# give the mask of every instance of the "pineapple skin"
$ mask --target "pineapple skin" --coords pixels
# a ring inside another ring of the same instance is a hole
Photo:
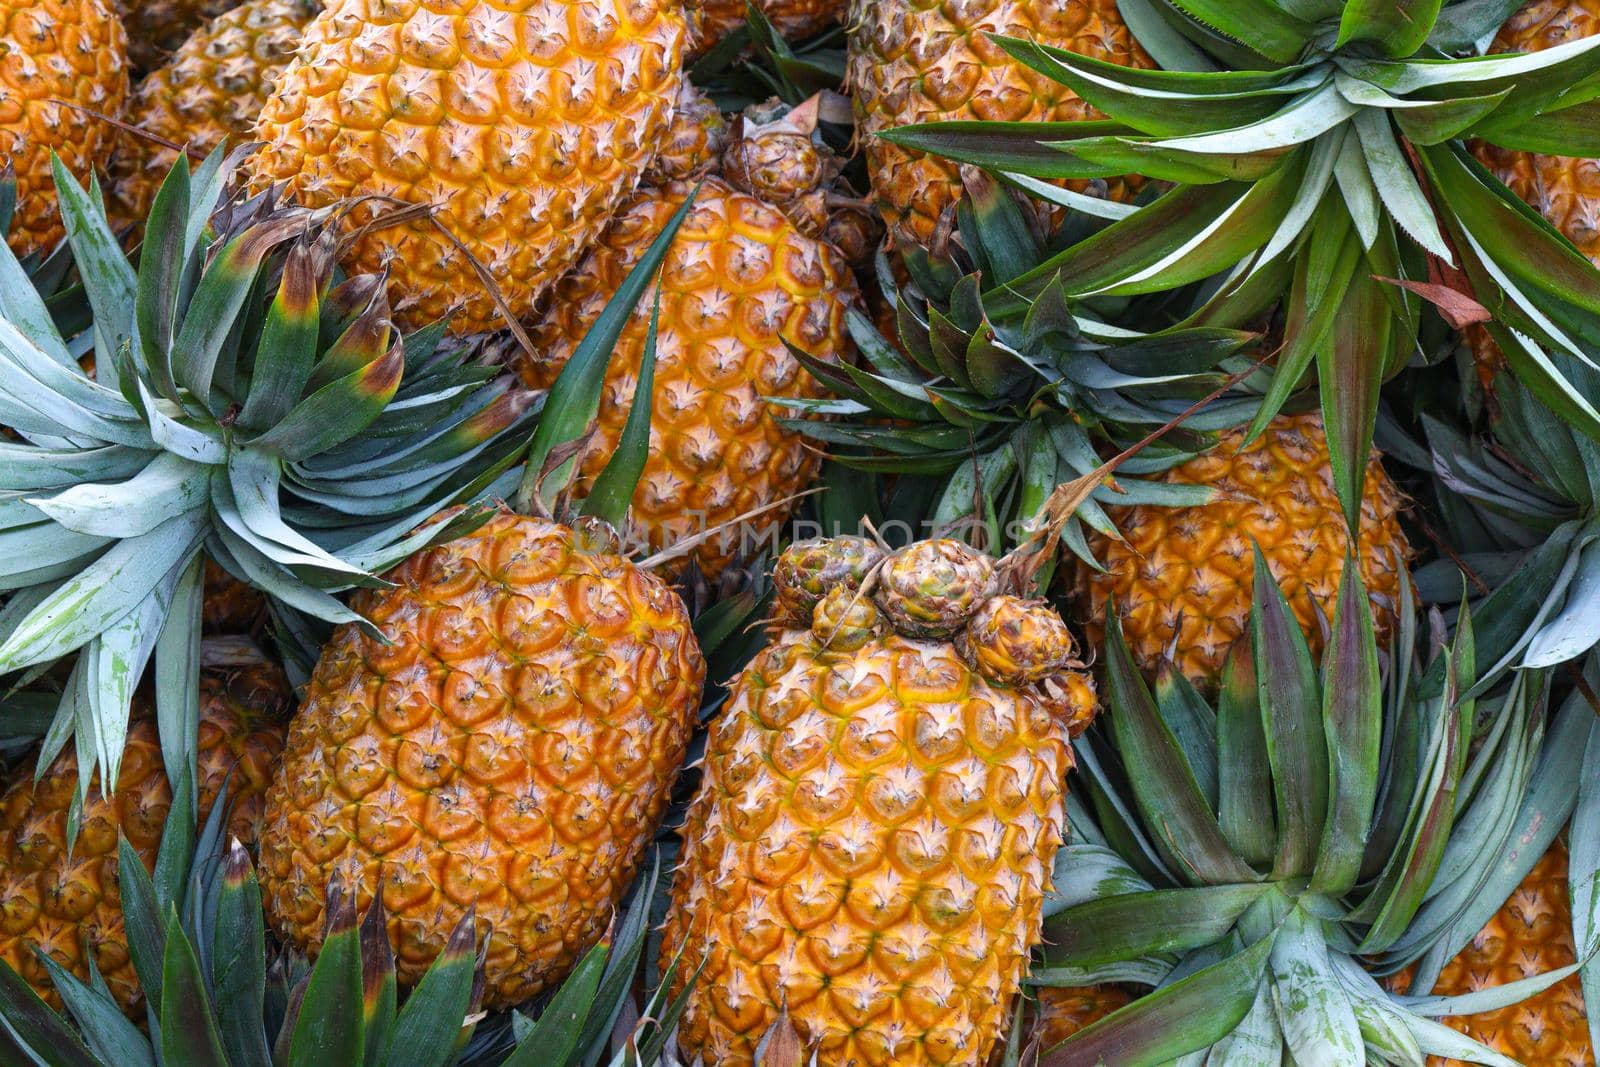
[[[1596,265],[1600,267],[1600,161],[1588,158],[1553,156],[1507,150],[1478,141],[1471,146],[1476,157],[1520,198],[1536,209]],[[1502,26],[1489,51],[1497,53],[1539,51],[1600,33],[1600,0],[1536,0],[1520,9]],[[1481,383],[1491,396],[1493,378],[1505,364],[1504,356],[1486,329],[1475,325],[1463,331]]]
[[[651,415],[650,454],[632,501],[631,522],[653,551],[804,490],[815,477],[821,459],[801,435],[779,424],[786,412],[771,407],[763,398],[817,398],[826,394],[785,347],[785,342],[829,363],[846,359],[853,350],[844,321],[849,307],[859,299],[853,275],[834,247],[804,235],[782,212],[716,178],[707,178],[680,230],[664,264]],[[519,354],[518,373],[530,388],[549,388],[621,282],[689,193],[691,185],[673,183],[639,192],[625,206],[604,238],[557,288],[551,308],[531,332],[536,355]],[[648,291],[623,332],[607,370],[596,431],[577,484],[584,493],[614,451],[633,401],[653,297]],[[744,532],[759,545],[786,522],[793,505],[760,513],[692,550],[702,572],[712,579],[739,555]]]
[[[18,256],[52,247],[64,235],[52,177],[51,152],[57,153],[68,171],[81,181],[106,157],[116,137],[115,128],[95,115],[120,116],[129,92],[127,38],[120,20],[105,0],[0,0],[0,158],[14,165],[17,182],[17,204],[7,241]]]
[[[1568,891],[1568,855],[1566,846],[1558,841],[1538,862],[1491,921],[1443,969],[1432,993],[1452,996],[1537,975],[1576,961]],[[1581,983],[1575,974],[1540,994],[1497,1011],[1439,1020],[1529,1067],[1593,1067],[1596,1061],[1589,1039]],[[1456,1067],[1460,1062],[1432,1056],[1429,1067]]]
[[[266,610],[266,601],[263,594],[247,583],[233,577],[208,557],[204,564],[204,577],[202,611],[203,632],[210,634],[238,634],[250,631]]]
[[[703,175],[716,166],[728,144],[730,128],[714,100],[686,79],[681,86],[676,106],[660,151],[645,172],[644,180],[647,185],[658,186],[676,180],[686,180]]]
[[[1123,23],[1113,0],[976,0],[959,4],[933,0],[852,0],[847,73],[876,200],[891,231],[926,245],[932,238],[943,211],[962,197],[958,163],[902,149],[873,136],[882,130],[906,124],[946,120],[1029,121],[1073,121],[1100,116],[1069,89],[1024,68],[984,35],[994,33],[1034,40],[1126,66],[1150,68],[1155,65]],[[1121,178],[1107,181],[1105,194],[1123,201],[1137,189]]]
[[[35,786],[32,761],[17,766],[0,800],[0,957],[20,974],[48,1004],[60,1011],[61,999],[33,949],[42,949],[79,978],[87,981],[90,954],[116,1000],[130,1017],[141,1018],[143,997],[128,951],[117,878],[119,831],[152,871],[171,802],[155,723],[146,710],[130,723],[116,788],[110,798],[93,785],[82,815],[81,829],[69,855],[66,822],[78,778],[76,751],[70,743]],[[230,805],[228,832],[250,846],[257,840],[266,788],[283,747],[283,724],[293,695],[278,667],[264,663],[235,670],[202,672],[200,683],[201,716],[197,736],[199,820],[202,825],[226,781]]]
[[[186,39],[168,61],[141,80],[134,90],[125,121],[204,156],[226,141],[244,143],[276,80],[290,62],[306,25],[320,8],[313,0],[252,0],[217,16]],[[147,216],[156,193],[178,155],[174,150],[124,130],[110,164],[110,204],[116,216],[138,222]]]
[[[967,664],[950,640],[913,639],[885,624],[870,600],[841,586],[823,598],[804,629],[789,606],[774,620],[775,636],[742,672],[708,738],[702,784],[688,814],[661,956],[664,965],[682,950],[674,993],[703,965],[679,1028],[686,1061],[750,1067],[757,1045],[785,1011],[803,1043],[805,1061],[827,1067],[937,1064],[970,1067],[985,1063],[1002,1029],[1040,930],[1042,901],[1063,831],[1069,724],[1086,725],[1096,703],[1087,674],[1061,674],[1057,698],[991,681]]]
[[[210,20],[232,9],[239,0],[116,0],[115,8],[128,32],[128,52],[133,65],[140,71],[151,71],[162,65],[175,50],[179,49],[186,39]]]
[[[338,876],[364,910],[381,883],[399,981],[418,982],[468,907],[475,907],[479,940],[486,953],[486,1009],[520,1003],[559,978],[603,932],[659,820],[693,728],[705,669],[684,605],[665,585],[604,545],[594,548],[564,526],[502,512],[470,535],[414,556],[386,576],[395,589],[361,591],[351,604],[393,640],[388,646],[347,625],[326,645],[291,727],[283,766],[268,791],[259,868],[267,916],[282,938],[313,955],[323,939],[325,889]]]
[[[255,131],[266,144],[252,161],[257,184],[286,183],[299,202],[317,208],[347,197],[386,196],[407,204],[433,204],[436,218],[491,275],[512,316],[522,319],[608,223],[663,142],[678,94],[687,25],[683,6],[671,0],[390,0],[333,0],[306,30],[304,45],[263,109]],[[417,327],[454,311],[450,329],[458,335],[500,328],[504,322],[468,258],[427,218],[367,231],[356,239],[344,265],[351,274],[389,271],[391,303],[402,326]],[[346,220],[350,233],[395,207],[367,202]]]
[[[1093,643],[1100,643],[1108,598],[1117,604],[1128,645],[1141,667],[1152,672],[1170,648],[1176,667],[1201,688],[1215,688],[1230,648],[1247,628],[1253,588],[1253,541],[1259,545],[1315,656],[1322,654],[1322,618],[1331,620],[1349,536],[1334,486],[1327,442],[1319,415],[1277,416],[1257,439],[1242,450],[1243,430],[1225,432],[1214,449],[1166,472],[1166,482],[1213,486],[1229,495],[1205,506],[1182,508],[1147,506],[1106,509],[1125,542],[1092,532],[1088,544],[1106,573],[1079,562],[1074,570],[1076,601]],[[1391,634],[1398,607],[1400,569],[1413,555],[1398,518],[1406,501],[1373,452],[1369,459],[1361,508],[1359,563],[1380,644]]]

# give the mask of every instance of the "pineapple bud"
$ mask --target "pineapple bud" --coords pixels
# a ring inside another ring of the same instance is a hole
[[[779,618],[801,627],[811,626],[813,612],[827,593],[837,585],[854,591],[859,588],[866,574],[883,559],[884,553],[875,543],[860,537],[805,540],[791,545],[778,559],[773,574]]]
[[[968,626],[956,639],[957,648],[972,666],[993,681],[1010,685],[1033,685],[1076,664],[1074,640],[1060,616],[1044,602],[1007,595],[991,597],[979,607]]]
[[[885,632],[887,627],[878,607],[853,585],[838,584],[828,591],[816,607],[811,626],[812,635],[822,646],[839,651],[854,651]]]
[[[880,583],[874,594],[878,604],[898,630],[917,637],[946,637],[962,627],[978,606],[995,593],[996,583],[993,560],[962,542],[951,539],[918,541],[890,557],[883,567]]]

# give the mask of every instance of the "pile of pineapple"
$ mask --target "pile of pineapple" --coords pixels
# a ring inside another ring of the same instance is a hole
[[[1600,2],[1543,0],[0,0],[0,1064],[850,1067],[1593,1066],[1600,1016]]]

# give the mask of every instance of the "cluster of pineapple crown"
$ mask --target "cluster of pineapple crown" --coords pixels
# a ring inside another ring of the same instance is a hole
[[[775,622],[787,628],[808,630],[821,647],[843,652],[854,651],[872,641],[896,634],[910,639],[949,642],[970,666],[992,683],[1012,687],[1060,684],[1062,676],[1082,666],[1076,656],[1076,643],[1060,615],[1044,601],[1005,593],[997,561],[960,541],[949,539],[922,540],[890,553],[866,538],[848,536],[797,542],[780,557],[774,570]]]

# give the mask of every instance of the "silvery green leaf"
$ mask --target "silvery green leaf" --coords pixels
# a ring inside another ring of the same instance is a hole
[[[1269,982],[1263,981],[1250,1011],[1232,1033],[1213,1046],[1209,1062],[1212,1067],[1280,1067],[1283,1062],[1283,1038]]]
[[[1321,136],[1356,114],[1358,109],[1340,95],[1331,78],[1324,86],[1296,99],[1274,115],[1254,123],[1214,133],[1154,141],[1154,147],[1194,152],[1232,155],[1292,147]]]
[[[1351,1067],[1365,1062],[1361,1033],[1347,995],[1331,969],[1328,950],[1318,922],[1297,909],[1286,917],[1278,932],[1271,955],[1274,997],[1285,1044],[1298,1067]]]
[[[1517,1061],[1497,1052],[1450,1027],[1428,1018],[1407,1014],[1402,1017],[1422,1052],[1431,1056],[1435,1056],[1493,1067],[1526,1067]]]
[[[90,197],[57,158],[52,158],[52,166],[59,204],[69,243],[92,310],[97,351],[108,355],[126,349],[138,351],[134,313],[138,285],[134,271],[102,212],[96,209]],[[98,361],[99,376],[108,387],[115,388],[117,383],[112,359],[105,358]]]
[[[99,765],[104,769],[106,781],[115,782],[120,778],[120,766],[126,740],[132,697],[153,649],[176,582],[176,571],[131,612],[103,632],[89,647],[88,704],[94,726],[93,737]]]
[[[1334,973],[1347,992],[1364,1040],[1369,1047],[1381,1050],[1387,1058],[1385,1062],[1401,1067],[1426,1067],[1426,1060],[1407,1023],[1405,1011],[1398,1008],[1373,977],[1347,956],[1336,955],[1332,957]]]
[[[157,399],[140,381],[137,388],[146,405],[150,436],[161,448],[198,464],[219,465],[227,460],[228,448],[217,436],[184,422],[179,422],[170,403]]]
[[[204,558],[197,552],[180,576],[173,593],[172,601],[155,646],[154,682],[157,724],[164,765],[169,781],[183,781],[186,767],[191,785],[197,780],[195,766],[200,708],[198,686],[201,663],[201,615],[203,603]]]
[[[225,526],[219,526],[213,532],[218,536],[250,583],[299,611],[333,624],[356,623],[371,636],[383,640],[383,634],[377,627],[330,595],[296,580],[283,568]]]
[[[61,569],[63,578],[80,569],[82,564],[110,543],[108,538],[66,531],[48,521],[31,525],[10,528],[0,532],[0,590],[20,589],[39,584],[41,574]]]
[[[1591,722],[1581,772],[1578,778],[1578,800],[1570,824],[1568,872],[1573,924],[1573,935],[1580,959],[1584,960],[1581,975],[1591,1043],[1600,1047],[1600,958],[1594,954],[1600,943],[1600,864],[1600,725]],[[1586,675],[1592,681],[1595,663],[1592,654]]]
[[[1479,688],[1485,688],[1488,681],[1495,678],[1504,670],[1519,662],[1523,651],[1542,630],[1546,623],[1560,608],[1565,599],[1567,588],[1575,576],[1584,551],[1600,537],[1600,531],[1585,530],[1573,541],[1543,596],[1534,615],[1518,637],[1494,664],[1481,673]]]
[[[46,419],[45,427],[54,427],[55,433],[138,447],[149,447],[149,436],[137,422],[131,421],[132,409],[123,403],[128,419],[105,417],[26,371],[30,358],[49,369],[51,377],[61,381],[73,373],[51,361],[9,322],[0,317],[0,390],[34,414],[34,421]],[[83,394],[93,394],[97,406],[110,407],[109,403],[99,403],[108,393],[103,387],[95,386],[93,390],[74,390]]]
[[[45,448],[11,442],[0,442],[0,491],[42,491],[65,487],[88,481],[115,481],[130,477],[143,469],[156,453],[116,445],[83,449],[69,448]]]
[[[1419,1015],[1435,1018],[1474,1014],[1502,1009],[1531,997],[1557,984],[1578,971],[1581,965],[1576,963],[1547,971],[1531,977],[1487,987],[1456,996],[1403,997],[1403,1002],[1409,1010]]]
[[[174,518],[146,534],[118,542],[92,564],[44,599],[0,646],[0,673],[58,657],[86,643],[133,609],[156,589],[173,567],[195,549],[205,534],[205,516],[192,513]]]
[[[1576,658],[1600,642],[1600,539],[1585,546],[1579,554],[1575,573],[1566,588],[1566,597],[1560,611],[1536,632],[1522,656],[1522,667],[1529,668],[1552,666]]]
[[[228,457],[226,478],[239,519],[258,545],[260,540],[269,541],[283,548],[290,555],[268,554],[289,566],[312,566],[333,575],[344,575],[349,582],[370,578],[367,573],[330,554],[284,522],[279,510],[278,493],[282,469],[276,457],[248,451],[236,451]],[[224,476],[220,471],[215,474],[218,481]]]
[[[1192,44],[1155,9],[1156,0],[1117,0],[1117,10],[1133,35],[1157,61],[1162,69],[1204,72],[1218,70],[1217,64],[1200,49]]]
[[[105,537],[126,538],[146,533],[175,516],[204,506],[208,495],[210,468],[196,464],[171,452],[158,453],[145,469],[129,480],[115,483],[81,483],[51,497],[30,498],[29,502],[69,531]]]
[[[1354,61],[1345,64],[1346,71],[1355,78],[1371,81],[1392,93],[1402,95],[1437,86],[1456,86],[1518,77],[1566,62],[1600,45],[1600,38],[1588,37],[1537,52],[1504,54],[1464,59],[1420,60],[1404,62]]]
[[[1346,131],[1334,167],[1334,172],[1347,208],[1364,248],[1371,250],[1377,240],[1381,217],[1379,195],[1365,161],[1356,130],[1353,126]]]
[[[1333,179],[1334,167],[1342,142],[1342,138],[1320,138],[1311,145],[1305,177],[1296,193],[1295,202],[1274,234],[1249,267],[1248,274],[1254,274],[1269,264],[1274,263],[1279,255],[1293,246],[1309,224]]]
[[[1439,229],[1431,207],[1395,138],[1387,117],[1376,110],[1362,110],[1354,119],[1355,129],[1368,169],[1380,198],[1397,224],[1425,249],[1448,264],[1454,264],[1454,255]]]
[[[0,318],[13,324],[47,356],[63,366],[78,370],[78,364],[70,353],[38,291],[8,246],[0,251]]]
[[[1073,842],[1062,846],[1058,851],[1053,874],[1054,889],[1045,897],[1042,916],[1047,919],[1061,911],[1092,899],[1109,896],[1148,891],[1155,888],[1116,852],[1102,845]]]
[[[1009,183],[1017,186],[1037,198],[1091,216],[1115,221],[1129,216],[1138,210],[1137,206],[1073,191],[1021,173],[1003,172],[1002,177]]]

